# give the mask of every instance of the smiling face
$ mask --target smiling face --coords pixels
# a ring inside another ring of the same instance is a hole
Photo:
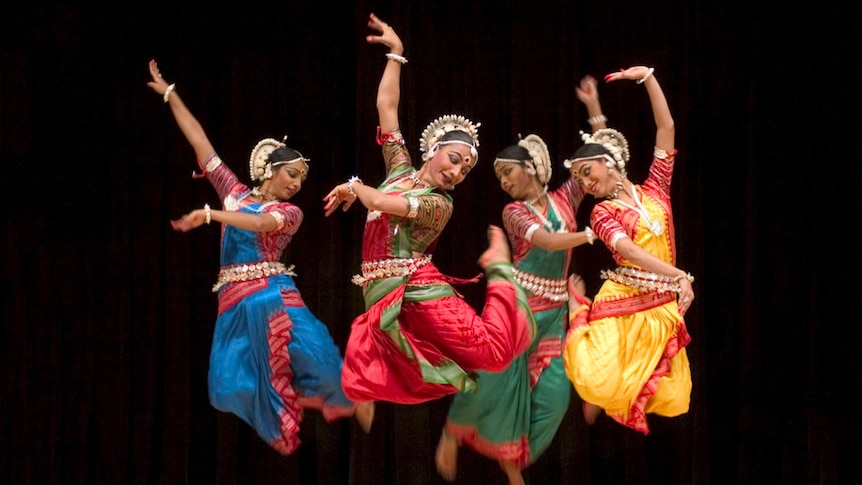
[[[280,165],[273,167],[273,177],[265,181],[261,187],[262,191],[271,193],[281,200],[288,200],[299,192],[308,172],[308,166],[303,160]]]
[[[452,188],[463,181],[473,168],[477,161],[473,155],[469,146],[462,143],[449,143],[439,145],[434,154],[426,163],[426,172],[430,177],[434,186],[445,188]]]
[[[616,184],[621,178],[618,172],[608,168],[605,157],[598,156],[598,157],[577,161],[571,165],[570,170],[571,175],[578,183],[583,188],[584,192],[597,198],[602,198],[607,196],[612,193]]]
[[[512,161],[499,161],[495,163],[495,173],[501,185],[501,188],[511,196],[514,200],[527,200],[533,198],[537,189],[541,192],[541,185],[535,175],[532,175],[528,173],[525,165]]]

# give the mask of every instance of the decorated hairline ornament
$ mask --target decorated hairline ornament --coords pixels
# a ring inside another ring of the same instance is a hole
[[[626,163],[630,158],[630,154],[627,140],[620,131],[610,128],[603,128],[596,131],[591,135],[582,131],[580,133],[581,137],[585,144],[598,144],[602,146],[611,153],[613,160],[609,160],[620,173],[624,176],[626,175],[625,168]],[[570,160],[565,160],[563,164],[568,170],[576,161],[602,158],[599,156],[590,156],[588,157],[581,157]]]
[[[474,158],[478,158],[478,153],[476,149],[479,145],[478,134],[478,129],[482,123],[473,124],[470,120],[463,116],[450,114],[439,117],[430,123],[423,132],[420,139],[420,151],[422,154],[422,159],[426,160],[432,156],[436,145],[441,137],[452,131],[464,131],[472,138],[473,142],[471,148]],[[466,142],[454,141],[451,143],[462,143],[467,144]]]
[[[302,161],[307,164],[310,160],[303,157],[301,153],[297,152],[300,156],[296,159],[273,162],[269,162],[269,156],[276,150],[280,148],[287,147],[285,143],[272,138],[265,138],[258,142],[251,152],[249,164],[250,177],[253,182],[266,180],[272,177],[272,168],[276,166]],[[283,138],[286,140],[287,136]]]

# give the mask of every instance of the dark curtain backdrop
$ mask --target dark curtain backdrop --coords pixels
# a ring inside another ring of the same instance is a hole
[[[325,219],[321,199],[334,185],[357,173],[368,183],[383,180],[383,168],[375,138],[375,95],[386,49],[365,44],[367,14],[373,11],[399,31],[409,60],[402,73],[401,126],[416,156],[421,129],[438,114],[459,113],[482,123],[479,167],[454,193],[456,211],[434,256],[439,268],[454,276],[474,276],[488,224],[498,224],[507,197],[492,174],[492,155],[524,134],[538,133],[546,140],[555,163],[554,187],[567,177],[560,163],[581,145],[576,133],[589,128],[573,89],[580,78],[638,64],[654,65],[677,123],[678,156],[673,191],[680,266],[696,275],[696,303],[686,319],[693,341],[689,349],[694,383],[690,413],[675,419],[650,418],[652,432],[644,437],[602,417],[594,427],[585,426],[577,395],[550,450],[524,474],[529,484],[858,483],[858,356],[859,316],[850,310],[856,263],[858,128],[860,31],[850,5],[832,0],[796,6],[744,2],[442,1],[428,2],[116,2],[78,6],[38,1],[6,5],[0,18],[0,157],[5,191],[0,339],[0,483],[385,484],[440,483],[432,458],[450,399],[410,407],[379,403],[373,430],[366,436],[352,420],[329,423],[310,411],[302,424],[300,450],[286,458],[271,450],[242,422],[209,406],[205,378],[217,302],[210,289],[218,269],[219,228],[210,225],[185,234],[172,232],[168,220],[217,200],[210,185],[190,177],[195,157],[160,98],[147,87],[147,60],[154,58],[206,130],[223,159],[246,181],[249,151],[261,137],[283,137],[312,159],[310,177],[294,200],[306,212],[305,222],[284,257],[300,275],[295,279],[309,308],[324,321],[343,350],[353,317],[362,310],[361,294],[349,279],[358,270],[364,211],[358,207]],[[631,81],[599,86],[604,112],[632,144],[631,178],[642,181],[651,155],[654,126],[645,90]],[[498,465],[462,448],[457,483],[505,483]],[[611,264],[606,249],[598,246],[576,249],[573,269],[586,277],[589,294],[597,291],[599,270]],[[481,308],[484,283],[461,288],[472,305]],[[578,215],[583,224],[592,205],[587,202]]]

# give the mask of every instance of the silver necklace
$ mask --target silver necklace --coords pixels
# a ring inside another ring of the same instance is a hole
[[[541,199],[542,197],[546,195],[548,190],[547,186],[544,186],[543,190],[541,191],[539,195],[532,199],[525,201],[525,203],[531,206]]]
[[[634,184],[632,184],[632,191],[631,195],[637,207],[632,206],[621,200],[617,200],[615,201],[626,207],[634,210],[639,213],[646,223],[651,233],[657,236],[661,236],[664,232],[664,227],[661,221],[657,220],[652,220],[649,216],[644,206],[640,200],[637,190]]]
[[[427,183],[419,178],[417,174],[419,173],[415,170],[414,170],[410,173],[409,177],[414,183],[414,187],[425,188],[430,188],[431,186]]]

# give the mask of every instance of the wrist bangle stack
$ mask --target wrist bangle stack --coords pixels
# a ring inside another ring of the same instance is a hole
[[[594,231],[592,230],[590,226],[586,226],[584,230],[585,236],[586,234],[588,244],[592,245],[594,242],[596,238]]]
[[[391,53],[386,53],[385,55],[388,59],[397,61],[401,64],[406,64],[408,61],[405,57],[397,54]]]
[[[167,87],[163,96],[163,101],[168,104],[170,97],[171,93],[174,91],[176,84],[174,82]]]
[[[596,126],[595,125],[600,123],[607,122],[608,121],[607,117],[603,114],[601,114],[588,118],[587,122],[592,126]]]
[[[673,283],[677,283],[683,279],[687,280],[691,283],[693,283],[695,279],[690,273],[683,273],[685,274],[678,275],[674,277],[673,278]]]
[[[211,209],[208,203],[204,205],[205,215],[205,222],[206,224],[210,224],[212,219]]]
[[[355,198],[357,196],[353,189],[354,183],[358,181],[361,185],[362,183],[361,179],[357,176],[353,176],[349,178],[348,183],[348,190],[351,195]]]
[[[653,75],[655,69],[650,67],[647,73],[644,77],[639,80],[636,81],[637,84],[641,84],[643,83]]]

